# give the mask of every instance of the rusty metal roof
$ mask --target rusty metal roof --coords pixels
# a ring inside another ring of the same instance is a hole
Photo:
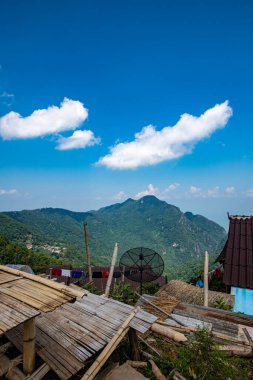
[[[226,243],[222,251],[216,261],[220,262],[224,264],[224,284],[244,288],[253,289],[253,216],[235,216],[229,216],[230,222],[227,242]]]

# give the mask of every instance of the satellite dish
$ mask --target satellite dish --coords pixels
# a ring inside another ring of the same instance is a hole
[[[142,295],[142,284],[146,282],[150,282],[155,280],[161,276],[163,272],[164,268],[164,262],[162,258],[158,253],[151,249],[142,247],[137,247],[139,248],[134,248],[127,251],[122,255],[119,263],[121,270],[128,279],[140,283],[140,292]]]

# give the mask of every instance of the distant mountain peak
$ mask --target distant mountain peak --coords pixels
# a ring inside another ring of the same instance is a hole
[[[165,202],[161,200],[154,195],[146,195],[141,198],[137,200],[139,201],[136,202],[143,203],[145,202],[147,205],[147,203],[152,204],[156,204],[163,203]]]

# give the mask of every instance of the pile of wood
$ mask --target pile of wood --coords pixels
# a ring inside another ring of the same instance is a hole
[[[160,300],[160,302],[165,302],[163,301],[172,297],[176,298],[179,302],[183,302],[188,304],[203,305],[204,303],[204,293],[203,289],[193,285],[184,282],[179,280],[172,280],[167,284],[160,288],[156,295]],[[213,306],[215,302],[222,298],[226,304],[232,307],[234,306],[234,296],[226,293],[212,291],[208,291],[208,305]]]

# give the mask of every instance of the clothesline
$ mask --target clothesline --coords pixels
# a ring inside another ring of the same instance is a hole
[[[56,268],[50,268],[50,272],[52,276],[60,277],[60,276],[64,277],[68,277],[78,279],[82,278],[85,279],[88,277],[88,272],[84,270],[75,270]],[[109,274],[109,271],[93,271],[92,274],[92,278],[108,278]],[[125,271],[123,272],[119,271],[115,271],[113,274],[113,278],[120,278],[123,274],[127,275],[133,272],[134,271]],[[134,270],[135,274],[136,270]]]

